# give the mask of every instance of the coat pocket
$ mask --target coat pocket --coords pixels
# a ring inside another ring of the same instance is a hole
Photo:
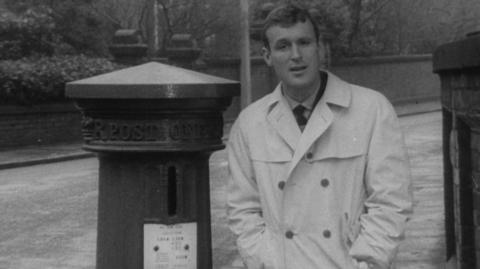
[[[276,245],[273,234],[266,228],[263,233],[260,235],[260,239],[253,245],[248,246],[243,248],[239,246],[239,253],[248,269],[276,269],[280,268],[278,263],[281,257],[280,253],[278,253],[273,249]]]
[[[354,219],[351,218],[348,213],[345,212],[343,216],[342,217],[341,225],[343,241],[347,249],[350,249],[357,238],[360,232],[361,227],[359,218],[357,217]]]

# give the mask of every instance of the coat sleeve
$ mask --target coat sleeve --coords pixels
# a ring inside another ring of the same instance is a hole
[[[237,120],[237,121],[232,127],[227,148],[230,175],[229,178],[227,196],[227,211],[229,227],[237,237],[237,246],[240,254],[243,260],[249,269],[256,268],[274,268],[271,266],[272,260],[271,249],[268,242],[270,237],[265,225],[262,213],[260,197],[250,157],[248,145]]]
[[[376,269],[385,269],[389,268],[396,254],[399,243],[403,240],[406,223],[412,212],[412,195],[411,178],[408,157],[398,119],[392,106],[385,97],[380,96],[372,129],[372,134],[367,153],[367,159],[365,177],[365,182],[367,197],[364,205],[366,210],[360,217],[360,233],[350,249],[350,255],[358,261],[363,261],[369,264],[369,268]]]

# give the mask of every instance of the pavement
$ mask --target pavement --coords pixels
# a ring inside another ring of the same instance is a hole
[[[94,153],[84,151],[82,148],[82,142],[77,141],[77,142],[53,144],[49,145],[36,145],[14,148],[10,148],[0,149],[0,169],[4,169],[57,162],[78,159],[94,157]],[[398,115],[401,117],[441,110],[440,100],[437,100],[418,103],[412,103],[400,104],[395,106]],[[226,141],[230,124],[226,124],[224,140]]]
[[[50,145],[37,145],[14,148],[9,148],[0,150],[0,169],[4,169],[28,166],[33,165],[50,163],[85,158],[93,157],[95,154],[82,150],[82,142],[73,142],[71,143],[65,143]]]

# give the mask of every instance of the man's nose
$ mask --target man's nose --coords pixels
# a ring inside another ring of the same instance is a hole
[[[298,46],[294,44],[294,45],[291,46],[291,59],[293,60],[297,60],[301,59],[302,55],[301,54],[301,50],[300,52],[299,46]]]

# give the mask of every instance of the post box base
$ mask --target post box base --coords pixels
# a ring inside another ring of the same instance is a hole
[[[97,269],[105,269],[118,268],[133,269],[144,268],[144,228],[146,224],[171,225],[181,223],[195,223],[196,229],[196,259],[197,268],[212,269],[209,180],[208,163],[209,153],[202,152],[184,153],[105,154],[100,154],[98,226],[97,243]]]

